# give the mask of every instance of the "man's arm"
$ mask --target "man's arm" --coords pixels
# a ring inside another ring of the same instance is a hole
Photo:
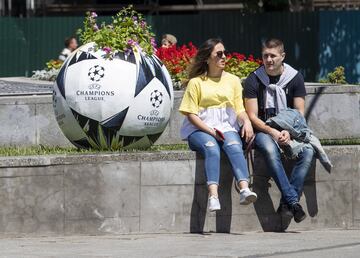
[[[305,105],[305,98],[303,97],[294,97],[294,108],[297,109],[304,117]]]
[[[245,98],[245,108],[249,117],[249,118],[252,123],[253,127],[259,131],[263,132],[270,135],[276,141],[280,144],[286,144],[290,141],[290,136],[288,132],[284,130],[282,131],[281,132],[265,124],[262,120],[258,118],[258,107],[257,98]]]

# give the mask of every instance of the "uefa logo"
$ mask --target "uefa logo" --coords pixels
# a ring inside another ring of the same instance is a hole
[[[99,65],[94,65],[96,66],[91,67],[88,72],[88,76],[91,81],[96,82],[100,81],[104,76],[105,75],[104,72],[105,71],[104,67],[103,67]]]
[[[158,116],[160,112],[157,110],[153,110],[149,113],[150,115],[151,116]]]
[[[153,107],[158,108],[159,108],[163,101],[163,96],[162,92],[158,91],[159,90],[154,90],[150,95],[150,101]]]

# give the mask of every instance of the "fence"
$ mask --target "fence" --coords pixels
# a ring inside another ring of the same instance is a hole
[[[315,12],[244,14],[237,11],[221,11],[217,12],[202,12],[195,14],[148,16],[147,20],[152,25],[159,41],[162,33],[171,33],[176,35],[180,44],[187,43],[191,41],[196,45],[211,37],[221,37],[230,51],[236,51],[247,55],[252,54],[256,57],[260,56],[260,42],[268,37],[277,37],[284,40],[287,55],[286,61],[302,71],[307,81],[314,81],[325,75],[336,66],[341,65],[345,67],[347,80],[353,83],[360,82],[360,50],[360,34],[356,31],[360,24],[360,12],[354,11],[331,11]],[[44,17],[22,18],[0,17],[0,77],[11,76],[30,76],[33,70],[42,69],[49,59],[56,58],[63,47],[63,41],[66,36],[75,34],[77,29],[82,26],[83,17]],[[110,16],[104,19],[109,20]]]

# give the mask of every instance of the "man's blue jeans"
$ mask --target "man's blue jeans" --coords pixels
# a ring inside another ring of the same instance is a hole
[[[205,160],[205,172],[207,179],[207,184],[219,184],[220,170],[220,157],[221,149],[225,152],[231,164],[232,168],[233,174],[237,182],[242,181],[248,181],[249,174],[246,161],[244,155],[242,147],[242,142],[240,137],[238,133],[230,131],[224,133],[225,139],[223,142],[217,140],[212,136],[202,131],[196,131],[188,136],[188,143],[191,150],[199,152],[203,156]]]
[[[300,153],[289,179],[288,178],[282,163],[280,151],[278,146],[275,142],[270,135],[260,132],[258,132],[254,141],[255,147],[259,152],[263,154],[267,167],[269,175],[273,178],[278,187],[282,194],[282,203],[293,204],[299,201],[302,192],[305,179],[310,169],[314,155],[314,150],[311,148],[306,148]]]

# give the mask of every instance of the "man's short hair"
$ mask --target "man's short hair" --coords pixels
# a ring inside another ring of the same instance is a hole
[[[69,38],[65,38],[64,43],[65,47],[68,48],[72,40],[76,38],[74,37],[67,37]]]
[[[265,48],[279,48],[280,52],[284,52],[284,45],[282,41],[278,39],[274,38],[270,38],[272,39],[267,39],[267,40],[263,42],[262,47],[262,51]]]

